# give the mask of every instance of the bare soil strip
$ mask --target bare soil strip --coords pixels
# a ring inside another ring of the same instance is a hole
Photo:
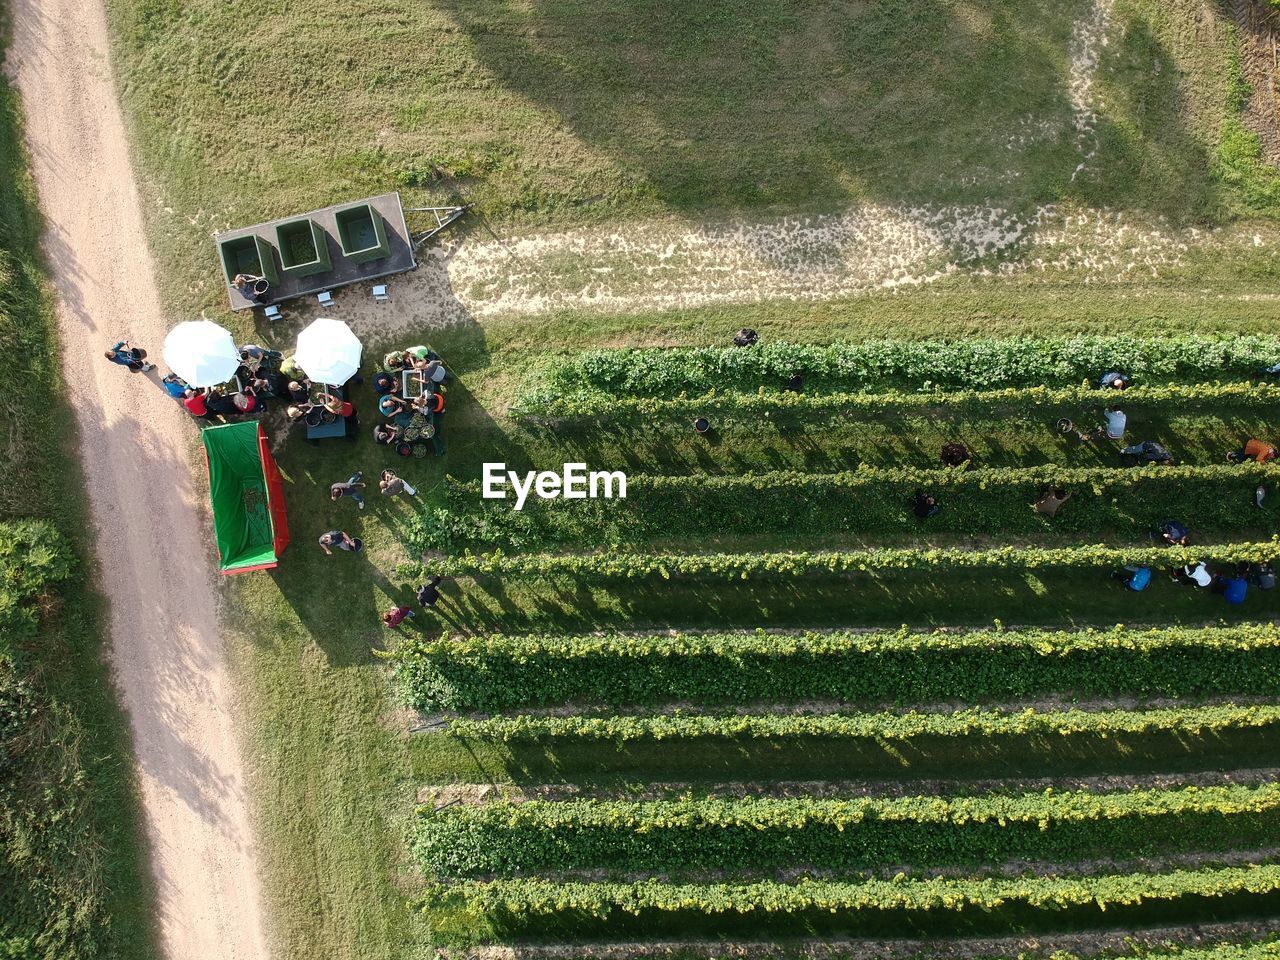
[[[720,941],[712,942],[704,940],[470,947],[464,951],[439,950],[440,958],[479,960],[627,960],[634,958],[668,958],[677,954],[716,960],[732,958],[776,958],[782,960],[908,960],[919,957],[971,960],[990,957],[1047,956],[1059,950],[1087,957],[1106,953],[1121,956],[1132,955],[1137,948],[1174,944],[1184,948],[1259,939],[1280,932],[1280,919],[1202,924],[1192,927],[1166,927],[1055,934],[1038,937],[958,938],[939,940],[883,940],[828,938],[786,942]]]
[[[422,786],[417,793],[418,804],[440,807],[453,804],[476,805],[499,801],[522,802],[529,800],[560,801],[586,799],[640,801],[692,796],[789,798],[794,797],[833,798],[928,796],[1034,793],[1046,791],[1087,791],[1095,793],[1228,785],[1257,786],[1280,780],[1280,768],[1258,768],[1220,771],[1163,774],[1041,778],[973,779],[775,781],[737,781],[696,785],[685,782],[652,782],[636,788],[614,788],[568,784],[529,785],[462,783]]]
[[[203,527],[204,501],[192,484],[189,457],[193,435],[185,414],[159,387],[156,372],[138,375],[103,359],[103,351],[124,336],[158,357],[167,325],[156,286],[109,60],[108,32],[103,9],[97,0],[13,0],[14,36],[8,62],[25,106],[27,140],[46,223],[44,250],[55,286],[67,384],[75,410],[94,526],[98,582],[110,602],[110,661],[131,726],[156,886],[163,953],[174,960],[257,960],[267,955],[260,912],[258,872],[245,795],[245,781],[233,728],[233,692],[226,670],[216,608],[211,539]]]

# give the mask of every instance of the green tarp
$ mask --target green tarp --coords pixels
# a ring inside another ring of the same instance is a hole
[[[202,433],[208,459],[210,490],[213,505],[215,537],[224,571],[275,564],[277,557],[267,480],[259,444],[259,427],[256,421],[206,428]]]

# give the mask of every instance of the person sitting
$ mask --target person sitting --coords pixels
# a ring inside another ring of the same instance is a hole
[[[279,371],[286,376],[293,380],[302,381],[306,381],[307,377],[305,373],[297,363],[295,357],[291,355],[283,358],[278,366]]]
[[[944,466],[955,468],[967,465],[968,470],[973,468],[973,459],[965,444],[958,442],[951,442],[943,445],[941,452],[941,460]]]
[[[1105,409],[1103,415],[1105,423],[1101,431],[1106,439],[1118,441],[1123,439],[1127,423],[1127,415],[1117,406],[1112,405]]]
[[[939,512],[940,508],[934,496],[921,490],[917,489],[914,495],[914,512],[916,517],[923,520],[933,516]]]
[[[375,427],[373,435],[376,443],[389,445],[393,444],[399,440],[401,435],[401,428],[393,424],[380,424]]]
[[[1165,447],[1155,441],[1144,441],[1138,444],[1123,448],[1120,454],[1136,458],[1137,464],[1152,464],[1171,465],[1175,462]]]
[[[752,346],[758,343],[759,339],[758,333],[754,329],[746,328],[742,328],[734,335],[733,342],[736,347],[745,347]]]
[[[1110,371],[1103,374],[1099,381],[1100,388],[1122,391],[1130,386],[1130,379],[1128,375],[1118,371]]]
[[[161,381],[162,386],[170,397],[179,402],[184,400],[190,387],[185,381],[174,373],[170,372]]]
[[[422,383],[440,385],[448,379],[449,375],[442,362],[436,358],[432,360],[419,360],[415,362],[415,367]]]
[[[1169,519],[1162,522],[1155,533],[1154,537],[1160,545],[1171,546],[1187,546],[1189,542],[1189,534],[1185,525],[1175,519]]]
[[[1203,588],[1209,586],[1212,582],[1213,576],[1204,562],[1194,561],[1173,573],[1172,578],[1177,582],[1187,585],[1192,585]]]
[[[216,415],[207,405],[208,391],[199,391],[188,388],[184,393],[182,403],[184,407],[194,418],[214,420]]]
[[[384,416],[391,418],[395,417],[409,409],[410,403],[401,397],[392,394],[388,394],[381,397],[378,404],[380,413]]]
[[[401,391],[401,378],[387,371],[381,371],[374,376],[373,385],[376,394],[380,396],[391,394],[399,394]]]
[[[237,411],[242,414],[246,414],[254,412],[259,409],[259,403],[251,386],[246,388],[231,395],[231,400]]]
[[[1150,583],[1152,575],[1150,567],[1133,565],[1124,567],[1121,571],[1113,572],[1112,577],[1121,581],[1127,589],[1137,592],[1145,590]]]
[[[295,404],[302,404],[310,401],[311,391],[311,381],[305,380],[290,380],[287,385],[288,399]]]
[[[206,396],[206,403],[209,410],[219,415],[226,416],[237,416],[241,411],[229,396],[209,391]]]
[[[1251,459],[1260,464],[1266,464],[1277,458],[1278,452],[1276,448],[1255,438],[1250,438],[1239,450],[1228,452],[1227,461],[1234,463],[1243,463]]]
[[[414,408],[428,414],[442,414],[445,410],[445,402],[443,393],[439,392],[422,393],[412,401]]]
[[[1071,498],[1072,493],[1060,488],[1048,488],[1043,491],[1040,498],[1034,503],[1033,507],[1036,512],[1053,518],[1064,503]]]
[[[287,407],[286,412],[287,418],[292,424],[304,419],[313,409],[315,405],[310,403],[304,403],[302,404],[291,404]]]
[[[1276,575],[1272,567],[1268,562],[1262,561],[1252,565],[1250,579],[1253,584],[1262,590],[1271,590],[1276,588]]]

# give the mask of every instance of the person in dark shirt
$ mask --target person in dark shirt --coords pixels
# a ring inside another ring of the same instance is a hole
[[[917,518],[922,519],[926,519],[938,513],[940,509],[936,499],[933,495],[920,490],[916,490],[914,496],[914,512]]]
[[[437,586],[443,581],[443,576],[435,576],[418,588],[416,592],[417,599],[420,605],[425,608],[430,608],[434,606],[441,596]]]
[[[1174,546],[1187,546],[1189,542],[1189,533],[1185,525],[1173,518],[1162,522],[1158,529],[1158,540],[1160,544]]]
[[[1159,443],[1152,441],[1144,441],[1135,445],[1126,447],[1121,450],[1122,455],[1133,457],[1139,465],[1151,464],[1172,465],[1174,461],[1170,453]]]
[[[1102,375],[1099,381],[1100,388],[1122,391],[1130,385],[1130,379],[1128,375],[1118,371],[1110,371]]]
[[[415,612],[409,606],[396,606],[382,615],[382,620],[387,627],[392,628],[397,628],[404,620],[415,616]]]
[[[1276,575],[1270,564],[1264,561],[1253,565],[1250,579],[1260,590],[1271,590],[1276,588]]]

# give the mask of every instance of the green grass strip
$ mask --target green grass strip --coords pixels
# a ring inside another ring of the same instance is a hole
[[[687,576],[733,579],[755,576],[799,577],[814,574],[851,574],[870,571],[917,570],[1029,570],[1052,567],[1080,567],[1115,568],[1137,564],[1171,569],[1197,560],[1229,562],[1272,561],[1280,554],[1280,545],[1275,542],[1244,542],[1185,547],[1117,547],[1094,545],[1055,548],[1009,547],[975,550],[952,548],[872,548],[843,551],[684,554],[614,553],[508,555],[498,551],[488,554],[433,558],[426,564],[432,572],[454,576],[495,575],[516,578],[584,577],[606,579]]]
[[[768,341],[749,348],[665,348],[592,350],[553,359],[539,375],[539,386],[528,402],[535,406],[557,397],[592,391],[610,395],[658,398],[728,389],[743,390],[783,386],[794,374],[803,373],[808,392],[853,392],[881,387],[989,388],[994,387],[1064,386],[1096,382],[1105,371],[1122,370],[1140,382],[1191,382],[1224,378],[1245,378],[1280,359],[1280,339],[1265,336],[1221,337],[1191,335],[1165,338],[1083,336],[1038,339],[880,340],[822,345]]]
[[[1280,722],[1280,705],[1220,705],[1134,710],[1122,709],[1091,711],[1076,709],[1049,711],[972,708],[948,712],[899,712],[808,714],[714,714],[679,712],[662,715],[522,715],[481,718],[453,717],[448,723],[449,732],[458,737],[497,741],[529,741],[563,738],[620,742],[711,737],[743,739],[811,737],[893,740],[904,741],[922,737],[951,737],[1098,736],[1173,733],[1202,736],[1238,729],[1275,728]]]
[[[1257,509],[1253,493],[1260,484],[1275,484],[1280,467],[1222,464],[1208,466],[1146,467],[1136,469],[1043,467],[972,470],[864,467],[841,473],[773,472],[733,476],[629,474],[625,499],[543,499],[533,496],[516,512],[511,499],[483,499],[480,481],[446,485],[447,506],[418,515],[410,528],[410,540],[418,549],[457,552],[463,549],[535,549],[563,544],[583,547],[634,546],[661,539],[781,534],[815,537],[847,535],[910,538],[933,534],[1036,536],[1103,532],[1142,535],[1169,515],[1194,519],[1195,527],[1206,530],[1247,529],[1255,536],[1280,531],[1274,511]],[[1033,504],[1048,487],[1069,490],[1073,499],[1052,519],[1034,511]],[[923,524],[912,512],[916,491],[929,491],[941,502],[940,512]]]
[[[1261,624],[1229,627],[1086,630],[984,630],[926,633],[908,631],[772,633],[695,633],[413,637],[394,652],[398,677],[408,700],[420,709],[501,711],[519,707],[581,702],[610,706],[675,701],[704,703],[827,700],[855,703],[905,703],[1023,699],[1050,692],[1096,697],[1123,695],[1182,697],[1230,694],[1263,695],[1280,689],[1280,626]]]
[[[1233,785],[1100,793],[1069,791],[1011,795],[826,798],[687,798],[641,802],[581,799],[562,801],[497,801],[482,805],[420,810],[411,847],[423,869],[439,878],[527,875],[552,871],[601,869],[652,872],[715,870],[750,874],[790,866],[816,865],[832,871],[878,868],[890,863],[918,866],[975,865],[1009,860],[1074,861],[1104,856],[1114,859],[1197,851],[1253,849],[1274,844],[1280,837],[1280,783],[1253,787]]]

